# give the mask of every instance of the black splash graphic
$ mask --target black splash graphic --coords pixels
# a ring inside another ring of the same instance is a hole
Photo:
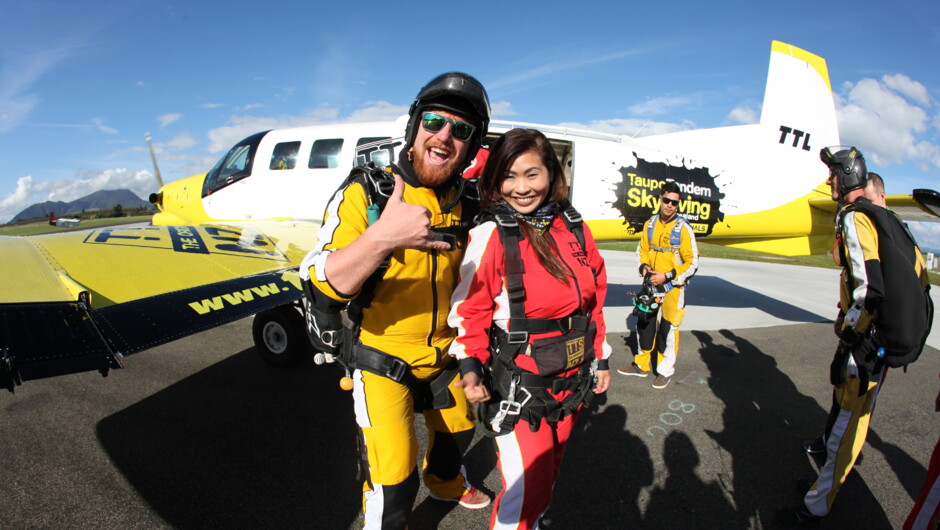
[[[634,153],[637,163],[635,167],[623,167],[619,169],[623,179],[615,187],[616,200],[614,205],[620,212],[629,234],[633,234],[641,230],[645,221],[660,210],[659,189],[666,180],[673,180],[681,187],[679,213],[687,219],[698,237],[703,237],[712,233],[715,223],[722,221],[725,215],[720,209],[721,201],[724,197],[716,183],[716,176],[711,175],[708,168],[689,168],[684,165],[676,166],[658,162],[649,162],[641,158]]]

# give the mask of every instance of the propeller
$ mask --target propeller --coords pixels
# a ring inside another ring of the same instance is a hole
[[[152,146],[151,136],[149,132],[145,133],[145,137],[154,169],[154,172],[158,187],[159,190],[163,185],[162,177],[157,163],[153,147]]]

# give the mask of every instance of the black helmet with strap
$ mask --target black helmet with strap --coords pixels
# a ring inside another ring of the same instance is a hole
[[[423,112],[430,109],[440,109],[449,111],[462,116],[477,127],[470,141],[468,153],[462,168],[472,161],[480,147],[487,132],[490,119],[490,106],[486,90],[478,80],[467,74],[459,72],[449,72],[440,75],[431,80],[420,90],[410,108],[403,149],[405,152],[413,145]]]
[[[844,197],[848,192],[865,187],[868,181],[868,174],[863,155],[855,146],[839,146],[824,147],[820,152],[820,158],[830,171],[830,175],[838,177],[839,191],[840,197]]]

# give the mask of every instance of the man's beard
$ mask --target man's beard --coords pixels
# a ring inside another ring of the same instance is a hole
[[[430,187],[435,187],[445,183],[460,170],[461,161],[456,159],[451,160],[444,166],[429,166],[424,156],[419,154],[413,157],[412,161],[418,180],[424,185]]]

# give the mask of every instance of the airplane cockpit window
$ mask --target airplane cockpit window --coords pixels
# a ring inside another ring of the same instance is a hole
[[[335,168],[339,166],[339,157],[343,144],[343,139],[326,139],[322,140],[316,140],[313,145],[308,165],[309,168]]]
[[[293,169],[296,165],[297,157],[300,147],[301,141],[295,141],[293,142],[283,142],[275,145],[269,167],[272,170],[278,170]]]
[[[268,131],[264,131],[246,138],[234,146],[209,172],[205,178],[202,195],[204,197],[225,187],[241,179],[251,175],[254,157],[261,140]]]
[[[355,166],[362,166],[369,162],[374,162],[376,166],[381,167],[389,165],[394,160],[394,148],[402,144],[401,138],[393,139],[390,137],[366,137],[358,139],[356,153]]]

